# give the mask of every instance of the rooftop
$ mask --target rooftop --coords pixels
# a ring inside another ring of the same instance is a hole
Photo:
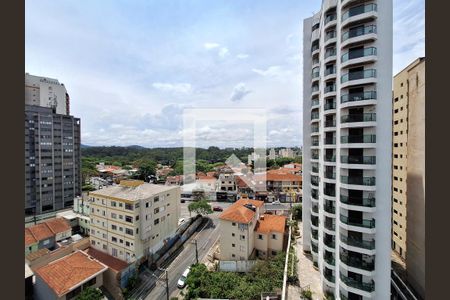
[[[288,219],[284,216],[267,214],[263,214],[257,222],[255,229],[256,232],[268,234],[267,233],[275,232],[284,233],[285,231],[286,223],[286,219]]]
[[[25,257],[28,262],[32,262],[37,259],[48,254],[51,251],[46,248],[43,248],[31,253],[30,253]]]
[[[36,274],[60,297],[87,281],[108,269],[107,266],[95,259],[94,259],[82,251],[79,250],[60,259],[54,261],[36,270]]]
[[[45,221],[41,223],[25,228],[25,246],[28,246],[37,242],[43,240],[47,239],[59,233],[71,230],[71,227],[67,221],[63,218],[54,218]]]
[[[159,193],[179,188],[174,186],[160,185],[152,184],[137,180],[122,180],[119,185],[105,187],[105,188],[91,192],[90,195],[95,196],[100,196],[113,197],[131,201],[137,201],[142,199],[146,199],[151,196]]]
[[[223,211],[219,217],[221,219],[235,222],[240,223],[247,224],[254,218],[255,212],[249,208],[245,207],[246,204],[251,204],[257,207],[260,207],[264,205],[264,202],[262,201],[247,199],[240,199],[230,206],[224,211]]]
[[[97,250],[93,248],[89,247],[90,248],[86,249],[86,253],[96,259],[110,268],[118,272],[128,267],[128,263],[110,255],[104,252]]]

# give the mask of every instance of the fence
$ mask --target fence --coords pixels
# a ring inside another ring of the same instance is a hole
[[[286,255],[284,271],[283,278],[282,298],[282,300],[285,300],[287,297],[287,281],[288,265],[291,240],[291,226],[289,226],[288,237],[288,241]],[[292,221],[292,214],[289,219],[289,221]]]
[[[248,272],[252,269],[256,262],[256,260],[248,260],[244,261],[220,261],[219,264],[219,269],[220,271],[233,272]]]

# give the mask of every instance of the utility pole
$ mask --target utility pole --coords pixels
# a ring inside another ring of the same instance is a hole
[[[168,276],[168,272],[166,268],[165,270],[165,276],[166,286],[166,290],[167,300],[169,300],[169,287]]]
[[[198,251],[197,240],[193,240],[194,245],[195,243],[196,257],[196,263],[198,264],[199,263],[198,256]]]

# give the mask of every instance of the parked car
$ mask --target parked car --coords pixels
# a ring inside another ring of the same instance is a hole
[[[278,200],[276,200],[271,203],[273,204],[280,204],[282,203]]]
[[[183,273],[181,277],[179,279],[177,283],[178,288],[182,289],[183,288],[186,286],[186,280],[188,275],[190,271],[190,267],[188,267]]]
[[[213,208],[213,212],[214,211],[222,212],[223,210],[223,208],[219,206],[214,206]]]
[[[181,203],[185,203],[185,199],[181,199],[180,201]]]

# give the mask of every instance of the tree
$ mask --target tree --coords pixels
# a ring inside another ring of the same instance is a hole
[[[99,300],[103,299],[103,295],[99,289],[93,287],[89,287],[87,288],[86,288],[74,299],[79,300]]]
[[[191,202],[188,206],[189,213],[190,212],[194,212],[201,215],[211,214],[213,211],[210,204],[204,199],[200,199],[202,200]]]
[[[292,207],[292,216],[294,220],[302,220],[302,206],[301,204],[297,204]]]
[[[148,182],[149,178],[149,176],[157,174],[156,173],[156,164],[154,161],[144,160],[139,160],[141,161],[137,161],[136,164],[138,168],[138,172],[137,177],[140,179]]]

